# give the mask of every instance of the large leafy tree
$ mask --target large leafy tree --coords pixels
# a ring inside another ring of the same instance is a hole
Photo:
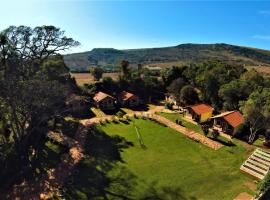
[[[71,38],[66,37],[64,31],[52,26],[44,26],[33,28],[22,26],[17,27],[11,26],[0,33],[0,92],[1,110],[7,123],[9,128],[12,132],[12,144],[11,146],[14,150],[13,161],[17,159],[18,163],[14,168],[19,170],[21,166],[26,165],[31,161],[29,154],[33,155],[33,150],[39,148],[41,139],[46,135],[47,121],[63,111],[63,105],[68,89],[71,88],[70,81],[70,76],[61,56],[58,55],[65,50],[80,44]]]
[[[238,79],[243,71],[244,71],[243,67],[239,66],[234,66],[225,64],[221,62],[213,61],[209,62],[205,63],[199,64],[199,67],[197,67],[196,79],[195,81],[197,86],[201,89],[202,93],[202,100],[211,103],[215,108],[220,109],[222,105],[221,99],[220,99],[218,94],[221,86],[228,83],[233,80]]]
[[[240,80],[234,80],[229,83],[222,85],[219,90],[219,96],[223,101],[223,108],[226,110],[238,110],[239,108],[239,102],[247,100],[247,99],[252,91],[253,91],[253,89],[250,84],[246,81]]]
[[[247,125],[249,126],[250,132],[249,142],[253,142],[257,134],[265,132],[265,130],[269,128],[270,126],[270,88],[263,88],[265,89],[260,89],[255,91],[251,93],[247,101],[239,103],[241,104],[241,109],[244,115]]]
[[[182,77],[183,79],[183,73],[186,68],[187,67],[178,67],[174,66],[171,68],[164,68],[161,72],[161,76],[164,83],[165,87],[167,87],[176,79]]]
[[[121,78],[124,79],[130,79],[131,75],[129,67],[129,61],[127,60],[122,60],[120,63]]]
[[[194,87],[191,86],[191,85],[187,85],[183,87],[180,92],[180,96],[181,102],[182,102],[186,105],[191,105],[197,103],[199,99],[198,97],[198,93],[195,91]]]
[[[90,69],[90,72],[94,78],[95,81],[99,81],[102,77],[103,73],[103,69],[98,67],[94,67]]]
[[[185,85],[185,81],[181,78],[177,78],[179,79],[176,79],[173,81],[172,82],[167,88],[168,92],[172,95],[173,95],[175,99],[177,104],[179,105],[181,101],[180,96],[180,92],[184,85]]]

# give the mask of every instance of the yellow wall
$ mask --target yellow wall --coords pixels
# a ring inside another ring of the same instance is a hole
[[[210,118],[212,117],[212,110],[211,112],[205,113],[201,115],[200,122],[205,122]]]

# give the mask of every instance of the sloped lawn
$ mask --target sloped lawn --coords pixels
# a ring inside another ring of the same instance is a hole
[[[116,164],[114,168],[110,173],[110,176],[123,167],[136,177],[136,181],[133,185],[134,190],[130,195],[136,199],[142,198],[147,192],[155,195],[162,199],[196,199],[213,200],[232,199],[242,192],[253,193],[244,186],[245,181],[253,181],[253,179],[240,172],[239,168],[242,163],[247,157],[247,152],[243,146],[224,147],[217,151],[211,149],[187,138],[175,131],[169,128],[148,120],[137,119],[128,124],[122,123],[117,124],[111,123],[98,127],[110,136],[119,136],[123,138],[132,145],[127,148],[122,150],[121,155],[123,161]],[[145,145],[145,149],[141,147],[135,130],[134,123],[137,127]],[[105,147],[100,146],[101,149]]]
[[[157,114],[160,115],[166,118],[175,123],[177,121],[175,120],[181,121],[182,125],[183,126],[187,128],[191,129],[197,132],[198,133],[204,134],[203,133],[203,131],[200,125],[194,124],[186,120],[185,119],[182,114],[176,113],[164,113],[161,112]]]

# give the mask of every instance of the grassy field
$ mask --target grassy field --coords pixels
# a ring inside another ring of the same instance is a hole
[[[71,76],[75,78],[77,84],[81,86],[85,84],[93,83],[94,81],[93,76],[89,73],[71,73]],[[117,73],[105,73],[104,72],[103,77],[110,77],[115,80],[117,79],[119,74]]]
[[[84,162],[79,165],[76,175],[72,181],[74,183],[66,188],[67,193],[70,197],[80,199],[94,199],[101,196],[112,197],[127,196],[136,199],[166,199],[175,200],[180,199],[189,200],[231,200],[242,192],[253,193],[243,185],[254,180],[240,172],[239,168],[242,163],[248,156],[246,149],[242,146],[224,147],[217,151],[211,149],[203,145],[188,139],[179,133],[167,127],[158,124],[149,120],[138,119],[134,121],[145,145],[143,148],[140,144],[133,123],[109,123],[98,127],[99,133],[89,135],[86,153],[89,152],[89,157],[86,155]],[[111,199],[122,199],[120,198],[108,198]]]

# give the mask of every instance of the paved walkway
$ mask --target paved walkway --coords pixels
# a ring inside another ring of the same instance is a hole
[[[250,195],[250,194],[243,192],[245,193],[241,193],[235,198],[233,199],[235,200],[253,200],[254,199],[253,196]]]

